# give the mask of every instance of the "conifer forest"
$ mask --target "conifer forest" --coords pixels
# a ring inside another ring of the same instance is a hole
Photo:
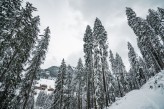
[[[32,3],[19,0],[0,0],[0,109],[124,109],[113,106],[115,104],[119,105],[118,101],[124,98],[132,92],[136,90],[143,90],[145,84],[149,84],[152,79],[159,76],[159,78],[155,79],[152,85],[148,86],[148,90],[156,90],[152,88],[156,88],[163,92],[160,97],[164,97],[164,71],[164,7],[156,7],[156,10],[150,8],[147,10],[147,14],[145,18],[140,17],[132,7],[124,7],[124,14],[126,17],[128,26],[134,34],[140,54],[134,50],[134,46],[131,41],[126,42],[128,51],[127,56],[130,64],[130,68],[126,70],[126,64],[121,56],[118,52],[114,52],[109,46],[108,40],[111,36],[107,32],[100,18],[96,17],[93,25],[86,25],[86,29],[83,31],[83,50],[84,56],[78,58],[76,66],[69,65],[63,57],[60,66],[56,67],[57,70],[52,69],[49,72],[41,69],[41,67],[46,59],[46,55],[49,51],[49,43],[52,37],[51,32],[54,31],[49,25],[43,30],[40,29],[40,24],[42,20],[39,15],[33,14],[39,10]],[[51,79],[53,86],[49,87],[43,84],[39,86],[35,86],[41,78]],[[126,109],[164,109],[164,105],[155,105],[149,107],[135,108],[130,107]],[[158,83],[160,84],[154,87],[153,85]],[[134,102],[139,102],[132,99],[130,100]],[[160,100],[164,100],[164,98]]]

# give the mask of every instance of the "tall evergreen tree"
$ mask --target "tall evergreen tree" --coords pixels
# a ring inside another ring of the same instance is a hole
[[[94,46],[93,50],[94,54],[93,55],[94,59],[93,63],[94,61],[94,73],[93,77],[94,81],[93,81],[95,86],[93,87],[94,89],[94,94],[95,98],[94,99],[95,109],[102,107],[101,108],[103,107],[105,102],[104,100],[103,85],[102,76],[101,61],[101,57],[99,45],[98,40],[97,41],[95,36],[94,41]],[[95,106],[99,105],[98,106],[98,107]]]
[[[102,71],[99,78],[101,78],[102,80],[102,81],[103,90],[101,91],[105,91],[103,93],[106,108],[108,105],[108,101],[107,90],[106,79],[106,75],[109,70],[108,67],[107,59],[108,55],[107,48],[108,48],[107,41],[107,32],[106,32],[104,27],[101,22],[97,17],[94,24],[93,36],[94,38],[94,47],[97,48],[98,51],[95,52],[99,52],[100,60],[99,60],[101,64],[100,63],[101,71]],[[94,59],[95,61],[97,57],[95,57]],[[100,84],[101,84],[101,83],[99,80]],[[101,77],[102,75],[102,78]]]
[[[129,73],[128,71],[127,79],[130,91],[136,89],[138,89],[138,85],[136,79],[136,72],[134,72],[134,69],[130,68]]]
[[[64,99],[63,101],[64,95],[64,88],[66,77],[66,65],[64,59],[63,59],[60,67],[58,72],[57,79],[55,83],[56,83],[54,94],[54,103],[52,104],[52,108],[55,109],[63,109],[64,103]]]
[[[95,98],[93,99],[95,99],[95,109],[99,108],[103,108],[104,106],[105,101],[104,100],[104,95],[103,84],[102,77],[103,79],[102,75],[101,62],[100,58],[101,59],[100,51],[99,46],[97,41],[95,39],[94,44],[94,78],[93,76],[94,80],[94,86],[95,84],[94,89],[94,91],[95,95],[94,93]],[[98,104],[98,107],[96,107],[97,106]]]
[[[127,84],[125,76],[127,74],[124,63],[123,64],[122,58],[118,55],[120,54],[116,53],[116,57],[115,61],[116,67],[116,77],[118,84],[119,91],[120,95],[119,94],[120,97],[124,96],[128,89],[127,90],[126,84]]]
[[[78,109],[82,109],[82,94],[84,90],[83,91],[84,83],[85,85],[83,78],[84,80],[84,68],[81,58],[80,58],[77,65],[76,70],[76,75],[75,79],[77,86],[76,84],[77,89],[78,103]]]
[[[27,69],[27,74],[26,72],[25,77],[22,84],[22,88],[20,94],[18,98],[19,98],[23,99],[21,101],[23,104],[23,109],[25,109],[26,108],[30,93],[31,93],[31,91],[34,79],[36,78],[36,74],[40,69],[40,65],[44,62],[45,58],[45,57],[49,43],[50,34],[50,30],[48,26],[44,31],[44,34],[42,38],[39,42],[37,48],[36,46],[36,50],[33,53],[34,56],[33,57],[31,61],[30,65]],[[20,102],[19,100],[18,103]]]
[[[65,86],[66,86],[65,93],[66,93],[65,96],[66,96],[64,100],[64,108],[71,109],[71,108],[72,103],[71,105],[72,100],[71,102],[72,98],[72,95],[71,94],[73,90],[73,86],[72,82],[73,78],[73,74],[74,72],[71,66],[69,65],[68,65],[66,74],[66,78],[65,83],[66,81]]]
[[[110,50],[109,53],[110,53],[109,58],[110,63],[112,71],[112,76],[111,74],[110,80],[111,82],[109,88],[110,86],[109,90],[110,88],[110,97],[112,102],[116,101],[115,100],[115,97],[119,97],[116,95],[119,95],[118,89],[119,90],[118,88],[120,88],[116,86],[119,86],[115,84],[119,83],[115,81],[117,81],[117,73],[116,75],[117,72],[116,71],[117,67],[115,58],[114,58],[112,50]]]
[[[91,79],[93,79],[93,57],[92,58],[93,52],[93,42],[92,31],[89,25],[88,25],[85,32],[83,40],[84,42],[84,49],[85,57],[84,55],[85,60],[85,64],[87,75],[87,84],[86,82],[87,86],[87,109],[91,109],[91,88],[92,84]]]

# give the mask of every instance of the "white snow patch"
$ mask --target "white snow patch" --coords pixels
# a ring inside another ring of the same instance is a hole
[[[45,84],[46,86],[47,84],[48,89],[49,87],[54,88],[55,88],[55,79],[49,80],[51,79],[41,79],[37,81],[39,83],[35,85],[38,86]]]
[[[38,80],[36,85],[34,86],[47,85],[47,87],[44,91],[48,94],[50,94],[54,92],[52,91],[48,91],[49,88],[51,88],[55,89],[55,84],[56,78],[54,79],[42,79]],[[37,93],[34,97],[36,102],[36,100],[37,99],[39,92],[42,90],[36,89],[35,89],[36,94]]]
[[[108,109],[164,109],[164,70],[153,77],[149,79],[149,80],[142,88],[138,90],[134,90],[128,93],[122,98],[111,105]]]

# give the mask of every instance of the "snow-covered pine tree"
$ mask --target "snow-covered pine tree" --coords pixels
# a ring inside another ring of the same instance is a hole
[[[3,67],[4,68],[6,68],[0,73],[2,73],[0,77],[1,78],[3,78],[4,74],[9,70],[13,63],[14,60],[14,64],[16,63],[15,60],[26,62],[29,56],[31,48],[33,47],[37,38],[38,32],[39,32],[38,25],[40,21],[39,17],[34,17],[33,19],[32,12],[36,10],[32,5],[33,4],[27,3],[26,6],[26,8],[22,8],[20,12],[17,13],[16,18],[14,22],[15,25],[14,26],[11,31],[12,31],[12,35],[10,32],[9,36],[10,34],[12,38],[8,44],[8,45],[10,48],[11,52],[9,60],[6,59],[8,58],[4,58],[7,60],[3,60],[7,63],[6,64],[4,62]],[[22,58],[18,58],[18,56],[20,57]],[[9,61],[7,62],[5,61]],[[23,56],[25,57],[22,57]],[[18,59],[15,59],[16,58]],[[20,60],[21,59],[23,60]]]
[[[85,57],[84,55],[85,60],[85,64],[87,75],[87,84],[86,82],[87,90],[87,109],[91,109],[91,88],[92,84],[91,80],[93,79],[93,56],[92,57],[93,53],[93,42],[92,31],[89,25],[88,25],[85,32],[83,40],[84,42],[84,49]]]
[[[14,26],[14,21],[16,21],[16,19],[14,18],[16,15],[16,13],[19,13],[21,6],[21,1],[19,0],[12,0],[8,1],[7,0],[5,1],[0,1],[0,14],[1,12],[0,19],[0,52],[0,61],[1,59],[0,66],[0,81],[2,84],[1,83],[0,87],[2,90],[0,92],[0,107],[3,109],[3,105],[5,108],[8,104],[8,100],[9,102],[12,98],[11,96],[7,96],[11,93],[9,92],[13,93],[13,91],[12,89],[8,90],[11,84],[11,80],[9,80],[11,77],[9,71],[7,75],[5,71],[8,69],[6,68],[12,54],[13,53],[11,45],[11,41],[13,38],[11,34],[12,33],[11,30],[13,30]]]
[[[52,105],[52,108],[55,109],[63,109],[64,104],[63,100],[64,96],[64,88],[66,77],[66,65],[64,59],[63,59],[60,67],[58,73],[57,78],[55,83],[56,83],[54,94],[54,101]]]
[[[114,102],[115,100],[116,95],[118,95],[118,91],[117,88],[118,90],[118,85],[116,85],[117,83],[116,79],[117,81],[117,77],[115,77],[117,72],[116,71],[117,67],[115,58],[114,58],[112,50],[110,50],[109,53],[110,53],[109,58],[110,63],[112,71],[112,75],[110,75],[110,81],[112,81],[108,84],[110,84],[109,89],[110,89],[109,92],[111,101]]]
[[[14,34],[11,32],[15,31],[13,30],[16,19],[15,19],[17,15],[19,15],[21,8],[21,0],[6,0],[4,1],[0,1],[0,14],[1,12],[0,18],[0,22],[1,20],[0,25],[0,60],[3,61],[3,59],[7,58],[10,54],[11,50],[10,44],[12,43],[10,42],[12,39],[13,38],[11,34]],[[1,67],[1,71],[2,70],[5,68]],[[3,64],[2,62],[1,64]]]
[[[136,72],[134,72],[134,69],[130,68],[128,72],[127,78],[129,89],[129,91],[136,89],[138,89],[138,84],[137,84],[135,76],[136,76]]]
[[[146,81],[146,80],[143,70],[140,65],[139,62],[138,57],[134,50],[134,49],[129,41],[127,45],[128,45],[128,50],[129,50],[128,54],[130,65],[134,72],[134,73],[133,77],[134,75],[133,79],[134,77],[134,82],[136,85],[135,84],[136,88],[140,88]],[[144,82],[141,82],[142,81]]]
[[[105,105],[107,108],[108,104],[107,88],[106,81],[106,75],[109,70],[108,67],[107,59],[108,55],[107,47],[108,49],[107,40],[107,33],[104,27],[101,22],[97,17],[94,24],[93,34],[94,40],[94,49],[95,49],[99,50],[94,52],[99,52],[100,58],[99,56],[100,60],[99,60],[100,62],[101,72],[100,76],[101,80],[102,80],[100,84],[102,83],[103,89],[102,91],[104,99]],[[94,57],[94,61],[96,61],[96,58],[98,57]],[[98,73],[97,75],[99,75]],[[102,79],[101,77],[102,75]],[[100,83],[100,80],[99,81]]]
[[[77,99],[78,103],[77,109],[78,107],[78,109],[82,109],[82,105],[83,107],[82,102],[82,95],[84,90],[83,89],[85,82],[83,79],[84,79],[84,68],[81,58],[80,58],[77,65],[75,73],[76,73],[75,82],[76,80],[76,84],[77,90],[76,88],[77,92],[77,95],[78,99],[77,97],[78,101]]]
[[[161,39],[163,42],[164,44],[164,25],[162,25],[161,19],[159,13],[154,10],[150,9],[149,10],[149,15],[147,17],[147,21],[149,24],[154,30],[157,36],[158,34],[161,38]]]
[[[94,44],[93,48],[94,46],[93,50],[94,54],[93,55],[94,72],[93,76],[94,82],[93,80],[94,84],[94,88],[93,86],[94,90],[94,99],[95,109],[102,107],[100,108],[102,108],[105,103],[104,101],[103,86],[102,76],[101,72],[102,72],[101,66],[101,62],[100,57],[101,59],[100,51],[99,47],[98,40],[97,41],[94,37]]]
[[[54,100],[53,99],[53,94],[48,94],[48,96],[45,100],[45,102],[43,108],[44,109],[51,109],[52,104]]]
[[[46,53],[48,48],[50,35],[50,30],[48,26],[44,31],[44,35],[43,33],[41,40],[38,43],[37,48],[36,46],[36,50],[33,51],[33,58],[31,59],[29,64],[30,64],[25,75],[25,78],[23,80],[20,93],[17,98],[18,99],[19,99],[21,100],[16,102],[19,103],[16,105],[21,104],[23,104],[23,108],[21,109],[25,109],[26,108],[29,97],[32,93],[31,93],[33,82],[33,81],[36,77],[36,73],[40,70],[40,65],[44,62]]]
[[[40,91],[37,98],[36,103],[36,107],[43,108],[45,104],[45,101],[48,97],[47,93],[44,91]]]
[[[147,22],[147,21],[141,18],[137,17],[136,16],[135,12],[130,8],[126,8],[126,14],[128,19],[128,23],[129,25],[133,30],[136,35],[137,37],[138,35],[137,41],[138,47],[139,47],[144,59],[147,64],[148,68],[151,69],[155,68],[155,71],[158,72],[162,69],[164,68],[164,62],[163,64],[161,56],[164,56],[163,51],[161,43],[160,43],[158,38],[154,31]]]
[[[6,52],[2,50],[3,54],[1,55],[3,59],[1,66],[2,70],[1,68],[0,80],[2,81],[2,85],[1,86],[4,90],[1,92],[0,97],[1,97],[0,104],[1,107],[8,107],[12,106],[8,103],[12,103],[10,101],[15,97],[15,93],[21,80],[21,74],[24,69],[24,65],[27,61],[30,55],[30,52],[33,48],[39,31],[38,27],[39,21],[38,17],[34,17],[32,16],[32,12],[36,10],[30,3],[26,3],[26,7],[25,8],[21,7],[19,4],[19,1],[17,0],[18,2],[17,4],[16,1],[11,1],[9,2],[11,6],[10,8],[12,8],[12,6],[20,6],[18,10],[12,10],[17,12],[14,14],[13,15],[13,20],[11,24],[11,27],[8,28],[8,32],[5,35],[9,37],[9,39],[6,47],[2,40],[2,48],[5,47]],[[6,38],[4,41],[7,40]],[[5,25],[8,26],[8,25],[9,24]]]
[[[99,108],[103,108],[105,104],[104,91],[102,77],[103,79],[102,75],[101,62],[100,58],[100,54],[98,46],[99,45],[95,46],[94,47],[94,74],[95,72],[94,77],[94,82],[95,88],[94,86],[95,94],[96,94],[95,97],[96,101],[95,102],[95,107],[96,105],[98,106],[94,108],[96,109]]]
[[[125,68],[125,66],[122,60],[122,59],[118,53],[116,53],[115,64],[116,62],[116,74],[115,75],[118,83],[118,87],[120,95],[119,94],[120,97],[124,96],[127,92],[128,90],[126,78],[125,75],[126,77],[127,72]]]
[[[72,82],[73,76],[74,71],[73,70],[71,66],[69,65],[68,64],[66,75],[65,85],[66,89],[65,87],[65,94],[63,102],[64,100],[64,108],[69,109],[71,109],[71,104],[72,100],[71,102],[72,98],[72,95],[71,94],[73,90]]]

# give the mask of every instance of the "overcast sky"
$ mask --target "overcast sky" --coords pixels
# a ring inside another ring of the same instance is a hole
[[[164,0],[26,0],[33,4],[38,10],[35,14],[40,16],[41,20],[41,24],[40,29],[42,30],[48,26],[50,27],[51,33],[51,37],[49,46],[45,61],[41,68],[47,68],[51,66],[58,66],[61,64],[61,60],[64,58],[67,64],[74,66],[76,66],[77,62],[80,57],[83,58],[84,55],[83,50],[83,38],[85,30],[87,25],[89,25],[93,28],[94,23],[96,16],[100,19],[106,30],[108,34],[108,38],[109,48],[113,51],[114,55],[117,51],[120,54],[125,64],[127,69],[129,69],[127,41],[131,42],[137,53],[139,52],[136,42],[136,37],[131,28],[128,26],[125,11],[125,7],[130,7],[136,12],[138,17],[139,16],[145,19],[149,8],[157,10],[157,6],[158,7],[164,8]]]

